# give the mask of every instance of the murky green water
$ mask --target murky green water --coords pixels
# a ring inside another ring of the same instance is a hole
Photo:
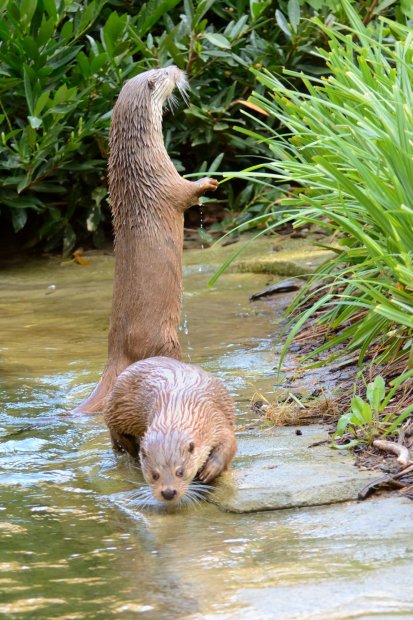
[[[95,386],[105,359],[107,321],[110,305],[113,259],[109,257],[94,257],[88,267],[49,261],[11,265],[2,272],[0,307],[0,360],[1,382],[0,434],[0,612],[7,618],[71,619],[96,618],[199,619],[388,618],[413,618],[413,504],[404,503],[396,517],[386,502],[373,502],[374,528],[363,504],[307,510],[247,515],[224,514],[208,504],[173,514],[153,511],[140,513],[133,495],[142,481],[141,475],[126,457],[115,458],[101,417],[64,415]],[[237,401],[241,426],[249,420],[248,403],[255,391],[268,395],[274,386],[274,333],[281,319],[279,300],[250,305],[247,296],[267,283],[267,276],[228,274],[213,291],[205,288],[208,275],[195,268],[186,275],[183,321],[181,338],[187,358],[222,376]]]

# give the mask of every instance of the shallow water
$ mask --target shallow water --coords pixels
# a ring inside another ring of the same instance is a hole
[[[88,267],[49,261],[10,264],[2,273],[0,327],[1,332],[0,485],[0,613],[9,618],[147,618],[151,620],[222,618],[411,618],[413,614],[413,505],[406,500],[395,515],[394,506],[386,502],[245,515],[224,514],[208,503],[169,514],[155,510],[139,512],[134,494],[143,481],[140,473],[127,458],[114,456],[102,419],[98,416],[73,416],[64,414],[92,390],[104,365],[113,263],[111,256],[93,256]],[[269,279],[266,275],[227,274],[214,289],[206,289],[207,270],[187,269],[181,337],[185,359],[201,364],[223,378],[237,402],[240,427],[245,428],[253,416],[247,407],[255,391],[268,397],[277,386],[274,352],[284,299],[249,304],[249,294],[264,287]]]

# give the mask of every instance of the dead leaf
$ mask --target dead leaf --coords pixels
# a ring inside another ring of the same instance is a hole
[[[73,256],[74,260],[77,264],[85,266],[90,264],[90,260],[82,256],[83,252],[83,249],[79,249],[73,252]]]
[[[235,105],[235,103],[239,103],[244,106],[249,108],[263,115],[268,116],[269,116],[268,112],[267,112],[262,108],[255,104],[247,100],[244,100],[240,99],[233,102]]]

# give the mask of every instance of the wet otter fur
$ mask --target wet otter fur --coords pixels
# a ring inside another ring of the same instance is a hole
[[[108,341],[108,361],[100,382],[89,398],[76,408],[75,412],[94,412],[102,409],[104,399],[121,371],[135,361],[158,355],[180,359],[180,348],[177,333],[179,323],[182,287],[183,216],[185,209],[199,203],[200,195],[217,187],[217,181],[207,178],[194,182],[186,180],[179,175],[165,149],[162,132],[162,108],[176,87],[185,96],[187,85],[185,74],[175,66],[143,72],[126,82],[121,91],[113,111],[110,138],[109,175],[109,194],[115,234],[115,269],[111,318]]]
[[[139,456],[143,474],[155,498],[171,505],[190,500],[194,493],[197,498],[200,485],[192,487],[194,478],[208,484],[228,467],[236,452],[236,443],[234,431],[234,406],[226,389],[220,380],[198,367],[164,357],[156,357],[134,363],[120,374],[106,403],[104,414],[105,420],[110,430],[113,446],[116,450],[125,450],[135,458]]]

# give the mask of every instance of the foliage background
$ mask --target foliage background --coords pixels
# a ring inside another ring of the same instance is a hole
[[[255,221],[265,220],[268,227],[256,235],[278,228],[280,220],[325,230],[327,240],[322,246],[332,250],[333,257],[325,261],[307,281],[289,309],[289,331],[279,363],[280,367],[293,339],[310,342],[307,359],[319,366],[335,359],[341,364],[358,362],[361,377],[368,371],[382,375],[373,386],[361,386],[367,401],[355,395],[350,413],[346,413],[338,427],[341,435],[350,424],[356,437],[349,447],[360,441],[371,443],[377,435],[393,434],[413,412],[413,163],[413,91],[413,34],[410,26],[387,18],[366,24],[348,0],[341,0],[348,23],[334,28],[317,21],[328,38],[328,50],[319,50],[329,70],[329,75],[319,77],[285,69],[285,76],[303,81],[301,87],[287,83],[267,70],[252,70],[267,90],[264,94],[255,91],[250,100],[280,122],[276,133],[273,126],[263,123],[259,133],[240,127],[239,131],[266,145],[269,154],[266,161],[236,174],[252,181],[287,186],[290,190],[280,199],[280,209],[271,222],[259,215]],[[384,378],[390,381],[391,388],[386,395]],[[386,412],[392,400],[400,407]],[[226,267],[232,256],[214,277],[213,282]]]
[[[309,19],[316,13],[325,24],[344,16],[336,0],[282,0],[275,2],[268,0],[149,0],[146,4],[111,0],[4,0],[0,4],[0,121],[0,223],[4,236],[16,236],[20,247],[38,247],[70,253],[79,242],[92,242],[98,247],[111,232],[110,219],[106,196],[106,174],[107,142],[111,108],[124,80],[148,68],[174,63],[188,72],[191,85],[191,105],[165,117],[165,139],[167,147],[179,170],[187,173],[218,169],[222,171],[240,169],[250,165],[253,157],[267,154],[266,148],[255,140],[233,132],[233,124],[249,127],[264,118],[259,111],[247,108],[245,102],[254,88],[259,92],[265,91],[250,69],[268,68],[272,74],[281,76],[283,66],[316,75],[325,71],[324,61],[313,54],[315,47],[326,45],[326,35]],[[222,189],[217,199],[228,209],[231,217],[241,221],[273,210],[282,188],[268,188],[239,181]],[[374,1],[356,2],[362,15],[368,20],[397,3],[386,0],[380,4]],[[249,116],[241,114],[241,109],[248,110]]]

